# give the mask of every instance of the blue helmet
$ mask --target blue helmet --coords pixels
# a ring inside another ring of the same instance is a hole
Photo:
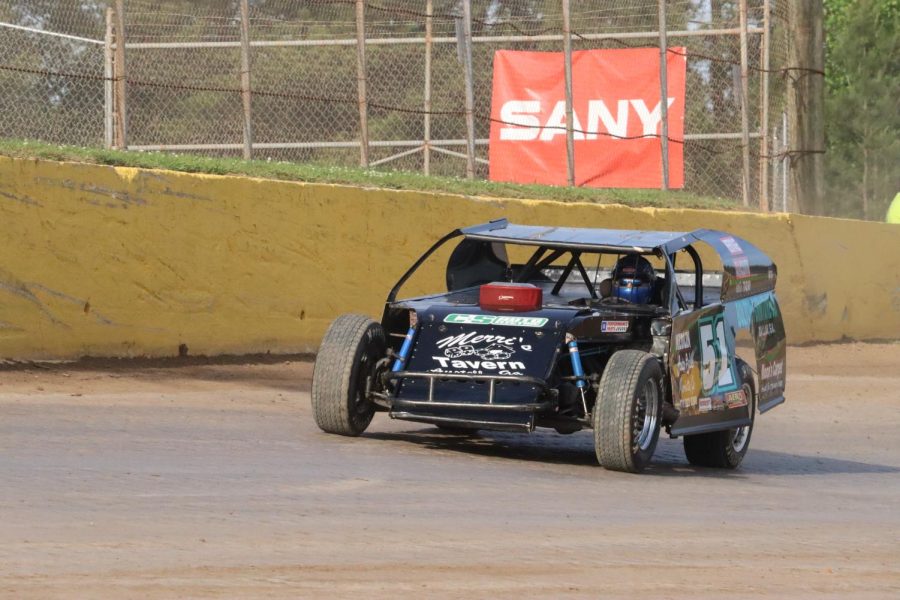
[[[638,254],[633,253],[622,257],[617,262],[612,273],[612,295],[635,304],[647,304],[651,299],[656,278],[655,271],[647,259]]]

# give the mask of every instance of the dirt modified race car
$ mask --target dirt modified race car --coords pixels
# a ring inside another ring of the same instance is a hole
[[[536,427],[550,427],[563,434],[592,428],[597,461],[607,469],[639,473],[649,463],[663,427],[671,437],[681,437],[690,464],[735,469],[748,451],[755,415],[784,402],[786,345],[783,321],[775,293],[776,267],[762,251],[736,235],[704,229],[688,232],[642,231],[523,226],[499,220],[450,232],[424,254],[390,291],[380,324],[362,315],[344,315],[333,321],[324,338],[315,364],[311,397],[316,423],[325,432],[357,436],[369,426],[375,412],[386,411],[392,418],[433,424],[450,431],[503,430],[530,432]],[[446,292],[397,300],[400,289],[439,248],[455,238],[462,238],[449,255],[446,270]],[[738,343],[754,356],[755,370],[735,353]]]

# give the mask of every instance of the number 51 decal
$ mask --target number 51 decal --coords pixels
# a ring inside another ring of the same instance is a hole
[[[704,395],[712,395],[737,388],[731,366],[733,362],[726,339],[723,314],[716,314],[699,320],[699,334],[701,350],[701,378]]]

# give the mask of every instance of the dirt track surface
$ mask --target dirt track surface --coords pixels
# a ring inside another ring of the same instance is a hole
[[[662,440],[650,471],[640,476],[608,472],[595,465],[590,433],[483,434],[465,438],[378,415],[366,435],[355,440],[319,433],[308,408],[310,364],[223,365],[174,368],[68,367],[0,372],[0,595],[12,597],[491,597],[687,597],[900,598],[900,345],[848,344],[789,349],[788,403],[760,417],[744,467],[736,473],[694,469],[685,462],[680,440]]]

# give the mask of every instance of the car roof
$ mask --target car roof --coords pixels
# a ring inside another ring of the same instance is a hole
[[[510,224],[504,219],[496,221],[461,229],[461,233],[468,239],[529,245],[596,250],[651,252],[657,249],[665,249],[670,252],[674,247],[682,247],[696,240],[686,232],[631,230],[536,226]]]

